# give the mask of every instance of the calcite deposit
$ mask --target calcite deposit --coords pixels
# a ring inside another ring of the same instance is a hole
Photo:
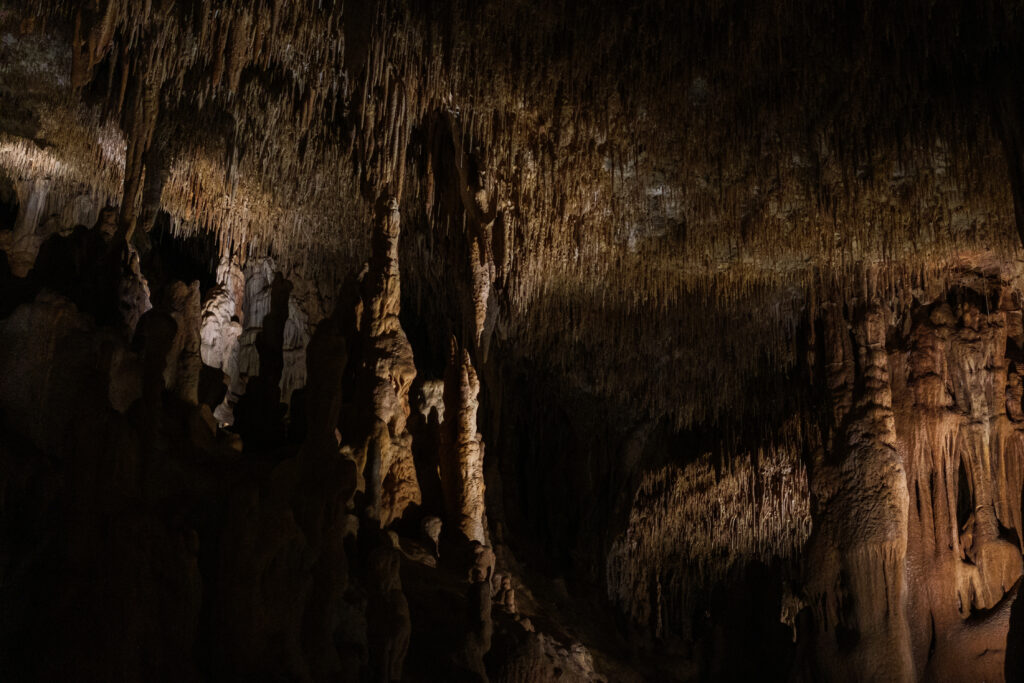
[[[1024,681],[1024,239],[1024,13],[1010,0],[934,0],[817,2],[430,0],[0,0],[0,679],[15,681],[464,681],[478,683],[694,681]]]
[[[485,521],[485,485],[483,471],[484,445],[477,427],[478,396],[480,384],[468,352],[453,342],[445,380],[444,393],[445,419],[441,430],[439,475],[441,479],[445,508],[449,526],[459,531],[466,540],[486,544]]]

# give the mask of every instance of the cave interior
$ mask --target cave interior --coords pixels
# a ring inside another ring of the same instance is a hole
[[[1024,5],[1013,0],[618,0],[0,0],[0,681],[578,682],[707,681],[1024,681],[1024,510]]]

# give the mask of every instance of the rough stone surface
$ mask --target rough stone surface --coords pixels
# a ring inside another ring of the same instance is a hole
[[[458,349],[453,341],[444,390],[446,420],[443,424],[440,455],[440,473],[449,527],[460,531],[465,539],[482,544],[487,542],[485,531],[485,486],[483,472],[484,448],[481,436],[477,429],[478,396],[480,384],[467,351]]]

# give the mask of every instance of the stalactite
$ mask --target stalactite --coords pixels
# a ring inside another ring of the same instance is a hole
[[[802,550],[811,530],[810,503],[806,471],[800,459],[798,441],[764,449],[757,453],[705,454],[695,463],[685,466],[670,465],[644,476],[634,498],[627,530],[615,540],[607,559],[607,596],[638,626],[660,623],[652,635],[661,638],[688,635],[686,620],[701,594],[755,561],[794,560]],[[661,583],[662,604],[677,606],[678,611],[671,615],[650,598],[649,586]],[[721,470],[714,465],[719,458],[724,461]]]
[[[436,382],[423,384],[423,409],[441,419],[440,480],[447,529],[488,544],[479,405],[513,367],[544,378],[563,406],[578,398],[605,405],[610,436],[653,422],[674,434],[722,434],[720,447],[630,470],[624,481],[590,482],[616,469],[587,454],[575,475],[592,490],[624,484],[621,519],[591,576],[647,642],[689,642],[694,606],[721,585],[761,564],[785,572],[781,617],[805,643],[794,674],[856,679],[938,679],[968,659],[977,678],[993,678],[1002,655],[986,646],[1001,634],[1024,567],[1021,492],[1024,452],[1020,240],[1023,217],[1019,15],[1005,3],[927,0],[898,3],[573,2],[421,3],[334,0],[0,2],[0,171],[17,190],[18,220],[0,242],[17,287],[27,284],[39,246],[82,216],[109,242],[112,212],[121,213],[113,243],[122,328],[95,343],[139,385],[102,387],[119,419],[140,421],[146,448],[166,436],[168,414],[181,407],[213,456],[220,436],[196,407],[200,359],[228,374],[229,393],[215,415],[227,425],[235,400],[256,480],[215,506],[228,540],[216,553],[191,547],[177,574],[193,579],[200,563],[218,565],[225,613],[251,608],[251,595],[267,591],[267,612],[229,629],[222,614],[188,610],[183,621],[224,637],[214,656],[228,670],[304,679],[336,678],[369,662],[383,679],[399,678],[409,643],[410,607],[398,573],[404,557],[383,532],[423,502],[407,421],[416,366],[401,320],[403,266],[424,287],[407,295],[436,316],[415,332],[426,348],[456,332],[440,406]],[[132,232],[149,230],[163,211],[175,237],[213,233],[224,249],[216,286],[200,309],[198,283],[171,283],[154,312]],[[74,334],[92,334],[94,323],[46,292],[0,325],[34,363],[55,355],[55,318],[66,314]],[[473,576],[468,649],[478,674],[502,614],[492,619],[490,577]],[[31,409],[47,401],[0,375],[4,407],[55,454],[60,444]],[[338,604],[366,593],[369,653],[335,630]],[[292,393],[306,385],[309,439],[296,456],[264,469],[302,426],[285,416]],[[354,308],[328,319],[321,298],[368,256]],[[348,592],[347,556],[369,549],[365,585]],[[550,661],[564,656],[549,641],[515,633]],[[516,458],[517,437],[494,430],[501,457]],[[26,329],[37,322],[44,345],[31,349]],[[83,418],[80,441],[103,445]],[[586,663],[556,671],[585,677],[594,672]],[[134,333],[135,352],[110,341]],[[418,300],[453,291],[455,303]],[[289,627],[277,632],[269,615],[284,615]],[[552,563],[577,564],[574,547]],[[340,546],[361,525],[356,550]],[[359,476],[364,510],[353,510]],[[308,507],[306,491],[329,491]]]
[[[863,43],[882,46],[893,31],[919,39],[932,57],[891,66],[871,50],[856,50],[859,70],[807,58],[801,45],[816,45],[827,32],[805,32],[833,21],[829,8],[738,15],[721,2],[688,9],[646,4],[612,13],[588,11],[589,3],[559,11],[510,3],[473,12],[457,3],[445,28],[410,8],[384,4],[359,12],[328,2],[223,3],[193,12],[174,12],[157,3],[140,12],[121,0],[93,3],[63,2],[36,12],[68,19],[73,49],[55,69],[53,92],[40,100],[47,151],[70,182],[84,182],[105,202],[130,194],[121,210],[133,213],[136,184],[151,185],[144,204],[152,204],[159,184],[139,180],[155,165],[141,159],[150,143],[153,111],[172,112],[194,143],[170,161],[160,202],[179,234],[212,231],[309,271],[354,269],[368,249],[366,230],[372,201],[387,188],[401,200],[431,193],[405,158],[411,131],[442,111],[459,149],[457,168],[471,242],[472,322],[483,361],[497,320],[533,321],[544,308],[571,321],[575,340],[638,329],[657,334],[665,315],[698,295],[729,308],[760,291],[814,290],[821,272],[832,273],[843,289],[892,287],[891,273],[924,270],[939,278],[969,245],[1012,253],[1018,246],[1009,226],[1013,209],[998,115],[975,125],[973,98],[950,96],[949,119],[922,120],[910,139],[903,125],[930,86],[922,74],[953,67],[939,58],[964,5],[951,3],[948,18],[926,28],[912,11],[865,9]],[[107,90],[107,112],[123,115],[125,135],[115,142],[96,139],[96,111],[81,112],[67,91]],[[577,350],[551,346],[544,325],[515,324],[509,342],[531,354],[550,352],[555,368],[573,363]],[[706,404],[667,386],[649,393],[652,411],[674,410],[679,425],[697,422]],[[526,248],[507,264],[497,264],[492,223],[499,206],[502,230]],[[765,355],[784,359],[798,307],[764,339]],[[849,91],[870,93],[855,106],[833,110],[826,83],[850,78]],[[722,27],[734,26],[760,38],[723,53]],[[700,323],[681,323],[694,342],[715,353],[715,337]],[[607,67],[623,53],[645,55],[625,75]],[[503,26],[531,25],[530,35],[510,39]],[[4,79],[17,84],[25,79],[17,65]],[[809,111],[820,111],[810,131],[801,123]],[[38,177],[42,168],[20,169],[18,177]],[[104,170],[100,183],[89,165],[98,161]],[[880,282],[857,280],[877,268]],[[754,106],[737,93],[758,93]],[[688,40],[664,32],[679,26]],[[604,306],[587,304],[596,291]]]

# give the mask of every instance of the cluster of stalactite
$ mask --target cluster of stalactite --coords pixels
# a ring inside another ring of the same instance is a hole
[[[511,344],[530,351],[545,349],[556,363],[576,356],[572,347],[550,349],[535,314],[542,308],[588,340],[593,329],[658,331],[665,315],[699,296],[713,302],[737,300],[764,289],[813,288],[820,268],[850,279],[857,264],[898,264],[898,268],[945,268],[965,246],[1016,250],[1006,162],[1014,159],[1013,98],[991,103],[1004,76],[1019,68],[1014,14],[997,3],[942,2],[939,8],[823,7],[794,1],[743,13],[729,3],[627,3],[608,9],[589,2],[551,7],[509,1],[481,7],[456,1],[425,7],[386,2],[344,9],[337,2],[68,2],[4,10],[4,28],[28,43],[49,44],[51,85],[28,87],[36,59],[13,48],[4,86],[37,94],[27,104],[40,121],[33,135],[46,149],[29,151],[106,201],[123,193],[122,222],[140,214],[144,227],[157,207],[169,212],[179,234],[216,230],[222,239],[310,270],[355,267],[366,254],[371,207],[385,191],[399,199],[402,212],[438,235],[468,235],[467,319],[484,358],[493,329],[513,330]],[[781,357],[792,320],[770,330],[767,357]],[[454,164],[443,170],[431,158],[441,128]],[[4,167],[19,178],[36,179],[41,169],[12,158]],[[701,323],[683,323],[704,349],[716,347]],[[433,199],[439,186],[463,199],[455,209]],[[702,401],[676,395],[649,411]],[[122,131],[115,143],[103,121],[116,121]],[[910,49],[898,48],[894,36],[911,36]],[[838,21],[858,29],[836,37]],[[681,424],[702,418],[696,413],[677,416]],[[672,394],[666,384],[651,396]]]
[[[967,288],[934,306],[912,335],[910,351],[899,370],[907,377],[905,386],[894,385],[893,397],[896,408],[896,434],[902,445],[909,500],[907,554],[914,586],[927,585],[930,591],[911,590],[907,612],[911,630],[910,646],[921,675],[934,675],[954,669],[964,675],[977,675],[959,663],[965,651],[977,654],[987,676],[998,677],[1001,657],[985,652],[1005,636],[1009,610],[1022,570],[1021,476],[1024,471],[1024,430],[1020,391],[1020,352],[1024,336],[1021,326],[1020,291],[991,281],[979,292]],[[920,662],[933,639],[936,644],[925,668]],[[931,634],[923,626],[931,617]]]
[[[634,622],[656,638],[691,637],[698,596],[755,562],[792,561],[798,557],[811,531],[810,500],[806,473],[796,443],[784,448],[772,448],[755,453],[726,456],[718,464],[710,453],[687,465],[669,465],[645,475],[636,492],[625,531],[615,539],[607,558],[607,587],[609,599]]]
[[[327,622],[356,609],[344,599],[304,616],[290,601],[310,580],[307,604],[327,604],[347,588],[324,578],[357,522],[373,532],[363,590],[383,678],[400,670],[410,621],[396,547],[381,531],[421,505],[444,517],[445,541],[476,552],[467,595],[472,625],[454,648],[460,668],[480,673],[493,633],[482,437],[476,415],[491,343],[552,373],[567,396],[630,397],[613,415],[619,426],[664,419],[674,429],[796,415],[798,437],[762,427],[763,451],[659,467],[641,476],[604,566],[607,594],[620,611],[656,638],[688,634],[692,594],[759,563],[790,568],[781,611],[800,643],[797,672],[811,679],[909,679],[958,671],[961,650],[975,654],[972,674],[997,677],[1010,601],[1021,573],[1021,373],[1020,274],[1004,267],[1020,254],[1012,222],[1024,227],[1024,105],[1012,88],[1024,73],[1018,13],[998,2],[766,3],[751,11],[731,2],[566,3],[409,3],[69,0],[44,5],[0,2],[0,180],[19,208],[12,229],[0,231],[11,274],[35,287],[44,272],[79,307],[100,291],[95,319],[135,341],[110,346],[106,326],[92,341],[115,371],[88,394],[132,423],[108,438],[142,443],[102,475],[143,498],[132,478],[170,399],[188,406],[185,425],[199,460],[236,458],[241,443],[215,425],[230,423],[265,455],[284,445],[288,402],[307,410],[309,439],[295,460],[231,493],[221,562],[241,581],[225,591],[224,613],[241,613],[264,572],[280,584],[268,601],[293,617],[284,653],[271,652],[272,625],[257,618],[223,653],[225,671],[243,671],[243,642],[274,661],[266,670],[335,672],[346,657],[367,659],[356,634],[335,635],[348,655],[299,639],[300,617]],[[424,425],[408,424],[417,365],[400,321],[399,229],[413,236],[412,257],[452,300],[454,343],[443,387],[425,384]],[[178,237],[215,232],[221,249],[216,288],[201,306],[196,284],[170,283],[153,293],[139,271],[146,238],[162,210]],[[62,400],[26,387],[49,358],[85,363],[53,352],[26,371],[15,367],[3,378],[7,410],[46,453],[61,450],[32,411],[60,412]],[[30,328],[57,345],[54,319],[67,315],[75,332],[95,331],[67,300],[45,294],[4,322],[4,331],[32,358]],[[342,485],[309,507],[294,501],[328,460]],[[276,548],[309,542],[316,552],[295,575],[277,564]],[[228,376],[226,392],[204,408],[201,361]],[[424,465],[413,460],[413,431],[422,428],[439,451]],[[192,536],[182,533],[181,577],[194,584],[197,562]],[[308,274],[333,291],[369,254],[368,266],[343,295],[323,294]],[[815,399],[810,406],[783,392],[796,378]],[[77,294],[58,267],[66,264],[87,285]],[[196,603],[178,614],[190,634]]]

